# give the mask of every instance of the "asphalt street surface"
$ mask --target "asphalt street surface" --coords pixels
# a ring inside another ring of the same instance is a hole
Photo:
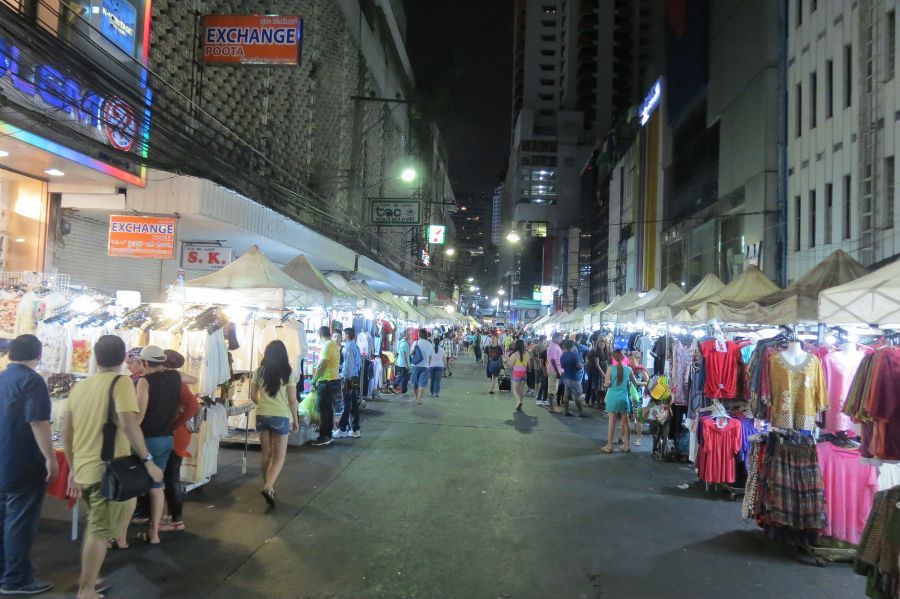
[[[362,415],[362,438],[337,440],[328,448],[290,448],[278,486],[278,507],[269,512],[259,492],[258,452],[251,451],[248,474],[240,474],[240,452],[235,448],[222,448],[219,475],[201,491],[187,495],[184,532],[164,533],[159,547],[133,540],[128,550],[110,552],[103,572],[113,585],[106,597],[316,598],[416,597],[459,598],[729,598],[808,597],[844,599],[862,597],[865,581],[840,562],[819,568],[810,557],[765,538],[752,522],[740,519],[740,506],[723,493],[706,492],[688,465],[656,462],[649,454],[650,437],[634,454],[600,455],[596,451],[605,441],[606,422],[595,409],[584,419],[550,415],[527,398],[524,413],[516,413],[510,393],[488,395],[484,371],[464,356],[444,384],[440,399],[427,398],[422,406],[394,396],[368,404]],[[73,597],[78,575],[79,546],[69,540],[69,514],[62,502],[48,498],[33,556],[38,575],[55,581],[56,589],[44,597]]]

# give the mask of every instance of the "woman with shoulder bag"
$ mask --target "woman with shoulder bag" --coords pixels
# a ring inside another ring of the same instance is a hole
[[[526,350],[524,341],[520,339],[515,341],[513,349],[508,358],[508,362],[512,375],[511,385],[513,394],[517,401],[516,410],[521,412],[524,396],[525,384],[527,380],[528,372],[528,365],[530,361],[530,356]]]

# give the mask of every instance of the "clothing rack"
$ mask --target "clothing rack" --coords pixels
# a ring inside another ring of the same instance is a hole
[[[30,272],[0,272],[0,288],[27,287],[43,287],[53,292],[68,294],[71,286],[71,276],[67,274],[63,274]]]

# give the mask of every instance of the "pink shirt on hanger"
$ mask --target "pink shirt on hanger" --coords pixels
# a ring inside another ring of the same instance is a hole
[[[858,545],[872,507],[875,493],[878,489],[878,475],[875,467],[860,462],[860,450],[842,448],[824,441],[816,446],[818,461],[824,485],[827,515],[826,527],[823,531],[825,535],[837,538]]]
[[[854,427],[851,418],[842,412],[843,407],[856,372],[865,354],[864,352],[847,353],[833,350],[822,352],[821,359],[829,402],[829,406],[825,413],[825,430],[829,432],[835,432],[859,429]]]

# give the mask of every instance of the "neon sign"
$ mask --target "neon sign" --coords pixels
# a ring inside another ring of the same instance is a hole
[[[87,132],[95,139],[124,152],[132,150],[136,144],[138,125],[134,109],[120,98],[102,96],[97,92],[84,88],[75,80],[67,77],[51,65],[37,65],[33,67],[24,67],[20,49],[0,37],[0,89],[7,87],[21,103],[31,102],[39,109],[53,109],[69,117],[64,123]]]
[[[643,126],[647,123],[660,102],[662,97],[662,89],[661,80],[658,79],[651,88],[641,105],[639,113],[640,119],[640,125]]]

